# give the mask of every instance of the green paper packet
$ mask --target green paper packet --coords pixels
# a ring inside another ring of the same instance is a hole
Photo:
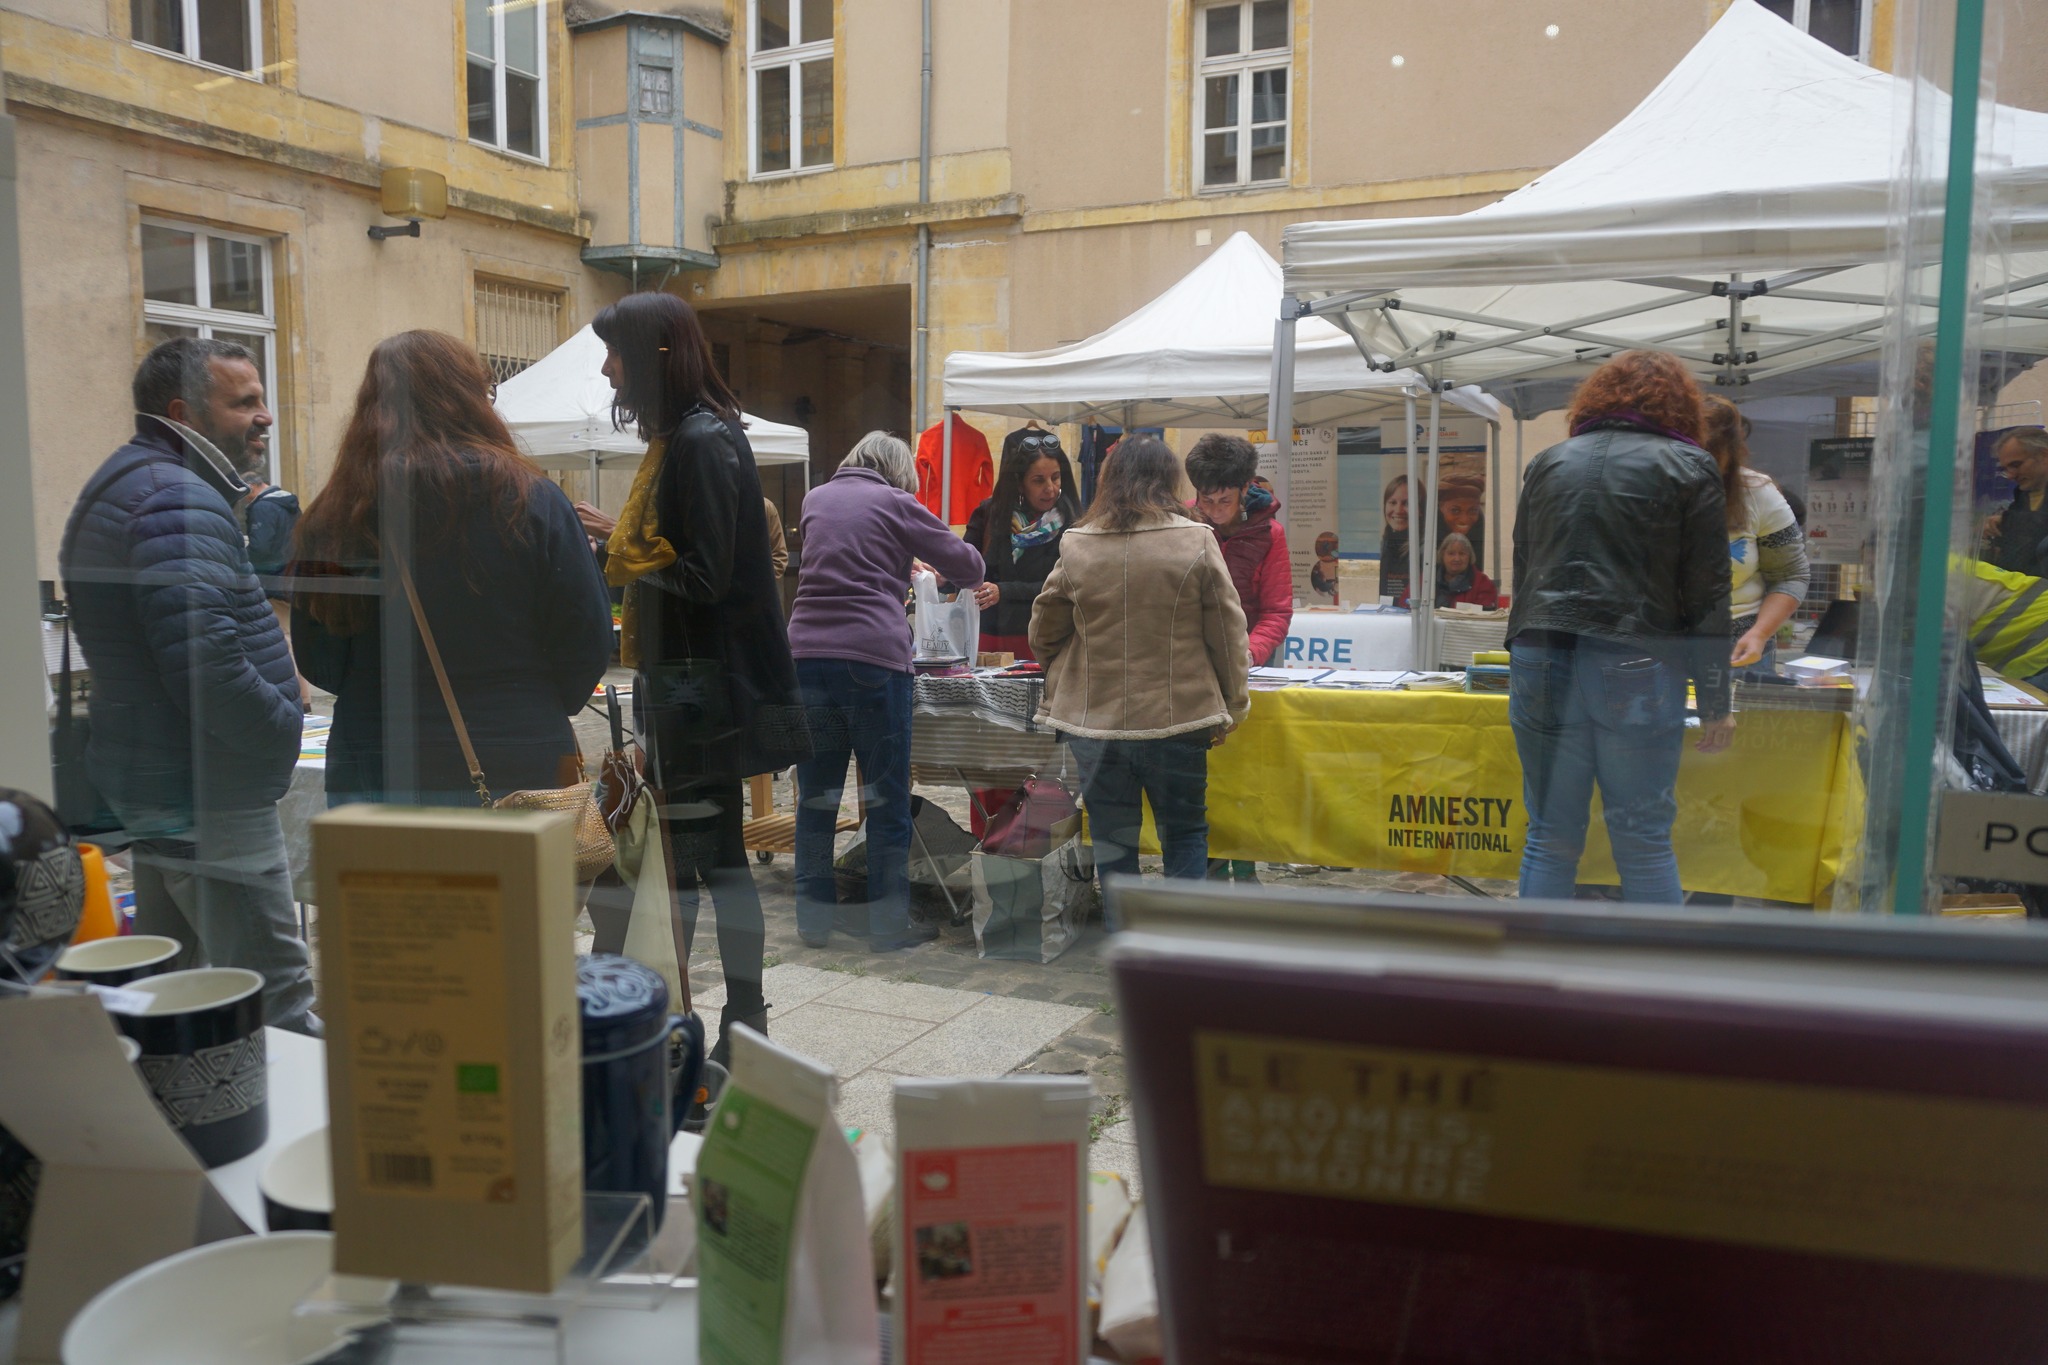
[[[699,1246],[699,1357],[704,1365],[837,1365],[879,1361],[878,1318],[869,1266],[868,1231],[854,1154],[831,1116],[837,1086],[831,1070],[739,1026],[734,1033],[732,1077],[707,1128],[692,1187]]]

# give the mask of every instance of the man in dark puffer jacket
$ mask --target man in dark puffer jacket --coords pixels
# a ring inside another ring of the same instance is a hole
[[[175,966],[242,966],[263,975],[267,1022],[318,1035],[306,944],[298,937],[289,870],[276,803],[288,788],[299,749],[302,715],[293,665],[281,628],[251,567],[241,515],[250,492],[236,469],[265,452],[271,420],[252,353],[233,343],[182,338],[157,346],[134,377],[137,432],[94,473],[74,509],[63,540],[61,568],[79,640],[92,668],[88,770],[102,795],[133,837],[137,932],[169,935],[186,946]]]

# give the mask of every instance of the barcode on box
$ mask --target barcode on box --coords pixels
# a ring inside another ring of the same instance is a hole
[[[367,1154],[370,1184],[374,1186],[429,1189],[433,1187],[433,1159],[431,1155],[418,1153],[374,1152]]]

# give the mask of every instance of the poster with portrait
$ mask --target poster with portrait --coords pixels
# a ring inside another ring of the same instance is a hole
[[[1288,495],[1281,509],[1281,521],[1286,536],[1293,570],[1295,598],[1311,605],[1338,605],[1341,600],[1339,573],[1337,429],[1333,427],[1297,428],[1293,430]],[[1270,487],[1277,472],[1277,445],[1264,430],[1247,432],[1260,457],[1258,477]]]
[[[1411,434],[1404,419],[1389,419],[1381,423],[1381,595],[1407,605],[1409,546],[1414,525],[1428,526],[1439,555],[1445,539],[1455,533],[1469,541],[1474,569],[1487,570],[1487,529],[1485,517],[1490,426],[1482,417],[1440,415],[1436,434],[1439,472],[1435,496],[1416,498],[1407,483],[1407,451]],[[1426,418],[1418,418],[1411,433],[1416,445],[1418,471],[1425,471],[1430,435]]]

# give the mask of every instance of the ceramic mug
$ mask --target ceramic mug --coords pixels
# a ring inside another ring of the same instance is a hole
[[[272,1233],[288,1231],[330,1231],[332,1224],[333,1195],[328,1129],[323,1126],[282,1147],[272,1158],[258,1179],[267,1229]]]
[[[262,1146],[268,1134],[266,1049],[263,1028],[263,978],[254,971],[237,968],[205,968],[163,974],[129,983],[123,990],[150,997],[146,1007],[135,1013],[110,1011],[121,1031],[141,1044],[138,1068],[167,1120],[209,1169],[251,1154]]]
[[[173,938],[150,935],[133,935],[106,938],[75,945],[65,950],[54,965],[58,979],[112,987],[168,972],[171,963],[183,949]]]

